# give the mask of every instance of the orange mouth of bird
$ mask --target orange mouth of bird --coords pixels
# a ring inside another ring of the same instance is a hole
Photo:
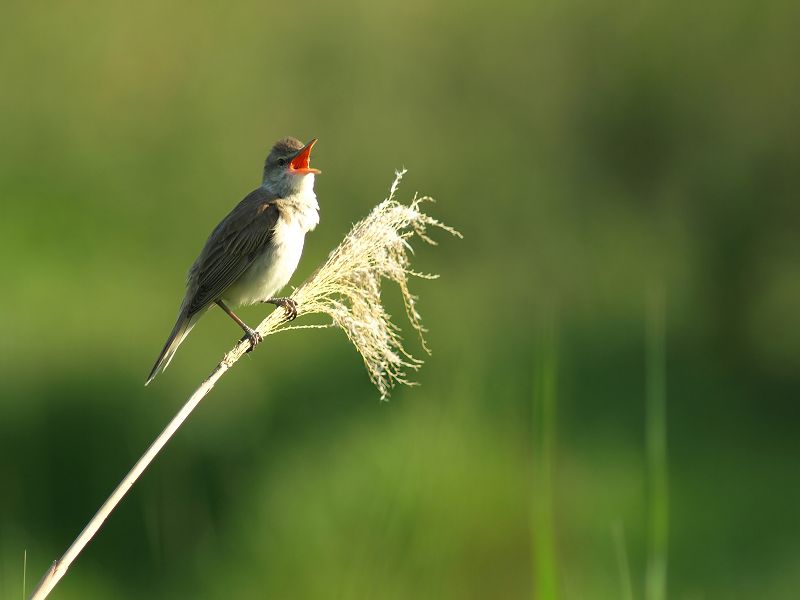
[[[298,174],[306,174],[313,173],[318,174],[322,171],[310,167],[310,156],[311,150],[317,140],[316,137],[300,150],[300,151],[292,160],[289,165],[291,171]]]

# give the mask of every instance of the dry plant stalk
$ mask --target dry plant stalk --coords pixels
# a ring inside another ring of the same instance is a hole
[[[424,329],[415,306],[416,297],[409,291],[408,280],[410,276],[431,279],[437,276],[411,270],[409,253],[413,251],[408,241],[415,236],[430,244],[436,245],[426,232],[429,227],[440,228],[460,238],[460,233],[420,211],[420,204],[431,198],[415,196],[409,205],[398,203],[394,197],[405,170],[397,172],[388,198],[375,207],[367,217],[355,225],[322,266],[290,296],[298,303],[298,314],[321,313],[331,317],[332,325],[291,325],[285,321],[281,310],[275,310],[255,328],[263,337],[288,329],[340,327],[362,356],[370,378],[380,393],[381,399],[386,399],[394,386],[399,383],[410,384],[405,370],[419,368],[423,361],[413,357],[403,346],[399,330],[381,303],[381,286],[384,279],[397,283],[403,297],[406,313],[425,350]],[[39,600],[46,597],[142,473],[224,373],[250,349],[250,341],[242,340],[227,353],[205,381],[197,388],[177,414],[132,468],[61,558],[52,564],[30,596],[31,600]]]
[[[423,335],[425,331],[415,305],[416,298],[408,289],[408,276],[432,279],[438,276],[411,270],[408,239],[416,236],[430,244],[436,244],[427,234],[427,227],[437,227],[459,237],[459,232],[419,211],[420,204],[431,198],[415,196],[408,207],[393,200],[404,171],[397,172],[388,198],[380,204],[363,220],[355,225],[339,246],[331,253],[328,259],[293,295],[299,306],[298,314],[321,313],[331,317],[334,325],[341,328],[362,356],[371,380],[379,390],[382,399],[386,399],[396,383],[410,384],[405,369],[417,369],[423,363],[404,349],[398,328],[392,321],[381,302],[381,286],[384,279],[396,283],[400,289],[409,321],[419,337],[424,349],[428,351]],[[268,318],[258,329],[265,336],[282,330],[296,328],[277,318]]]

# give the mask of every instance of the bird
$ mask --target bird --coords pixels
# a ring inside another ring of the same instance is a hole
[[[299,263],[306,234],[319,224],[319,205],[314,189],[315,176],[322,172],[310,166],[310,153],[317,139],[304,144],[295,138],[287,137],[276,142],[265,160],[261,185],[235,206],[212,231],[188,273],[185,294],[174,326],[145,383],[150,384],[157,374],[168,366],[178,348],[204,313],[216,304],[239,325],[253,348],[262,341],[262,336],[233,313],[233,308],[261,303],[269,303],[282,308],[286,319],[293,320],[297,315],[297,303],[290,298],[275,296],[289,281]]]

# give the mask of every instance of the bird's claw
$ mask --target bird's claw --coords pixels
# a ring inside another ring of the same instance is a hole
[[[250,328],[242,339],[243,342],[245,339],[250,341],[250,348],[248,348],[247,352],[251,352],[262,340],[263,342],[263,336],[258,332]]]
[[[286,298],[282,306],[284,310],[286,320],[291,321],[297,318],[298,314],[298,306],[296,301],[290,298]]]
[[[292,321],[298,317],[298,304],[294,299],[286,297],[282,297],[280,298],[272,298],[266,301],[283,309],[285,318],[288,321]]]

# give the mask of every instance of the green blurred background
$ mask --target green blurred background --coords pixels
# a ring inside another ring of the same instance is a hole
[[[24,550],[29,589],[65,548],[191,391],[240,335],[221,311],[209,312],[153,386],[141,385],[174,321],[186,271],[216,221],[260,181],[261,163],[273,140],[286,135],[321,139],[314,153],[322,223],[310,236],[294,284],[309,275],[351,226],[385,196],[395,168],[408,167],[400,199],[419,191],[438,199],[428,212],[464,233],[463,242],[439,233],[437,248],[417,246],[415,266],[442,279],[414,282],[434,353],[418,376],[421,386],[397,390],[390,403],[380,403],[359,359],[340,331],[306,331],[275,336],[227,375],[158,458],[53,593],[53,598],[624,598],[623,555],[629,563],[634,598],[644,598],[650,512],[645,426],[646,386],[666,396],[669,475],[668,598],[795,598],[800,587],[800,490],[798,429],[800,377],[800,117],[798,2],[436,2],[432,1],[321,3],[5,2],[0,10],[0,325],[0,598],[21,598]],[[666,321],[666,335],[647,340],[648,310]],[[544,423],[534,418],[542,399],[553,409]],[[266,314],[263,307],[242,311],[251,324]],[[665,345],[665,361],[647,351]]]

